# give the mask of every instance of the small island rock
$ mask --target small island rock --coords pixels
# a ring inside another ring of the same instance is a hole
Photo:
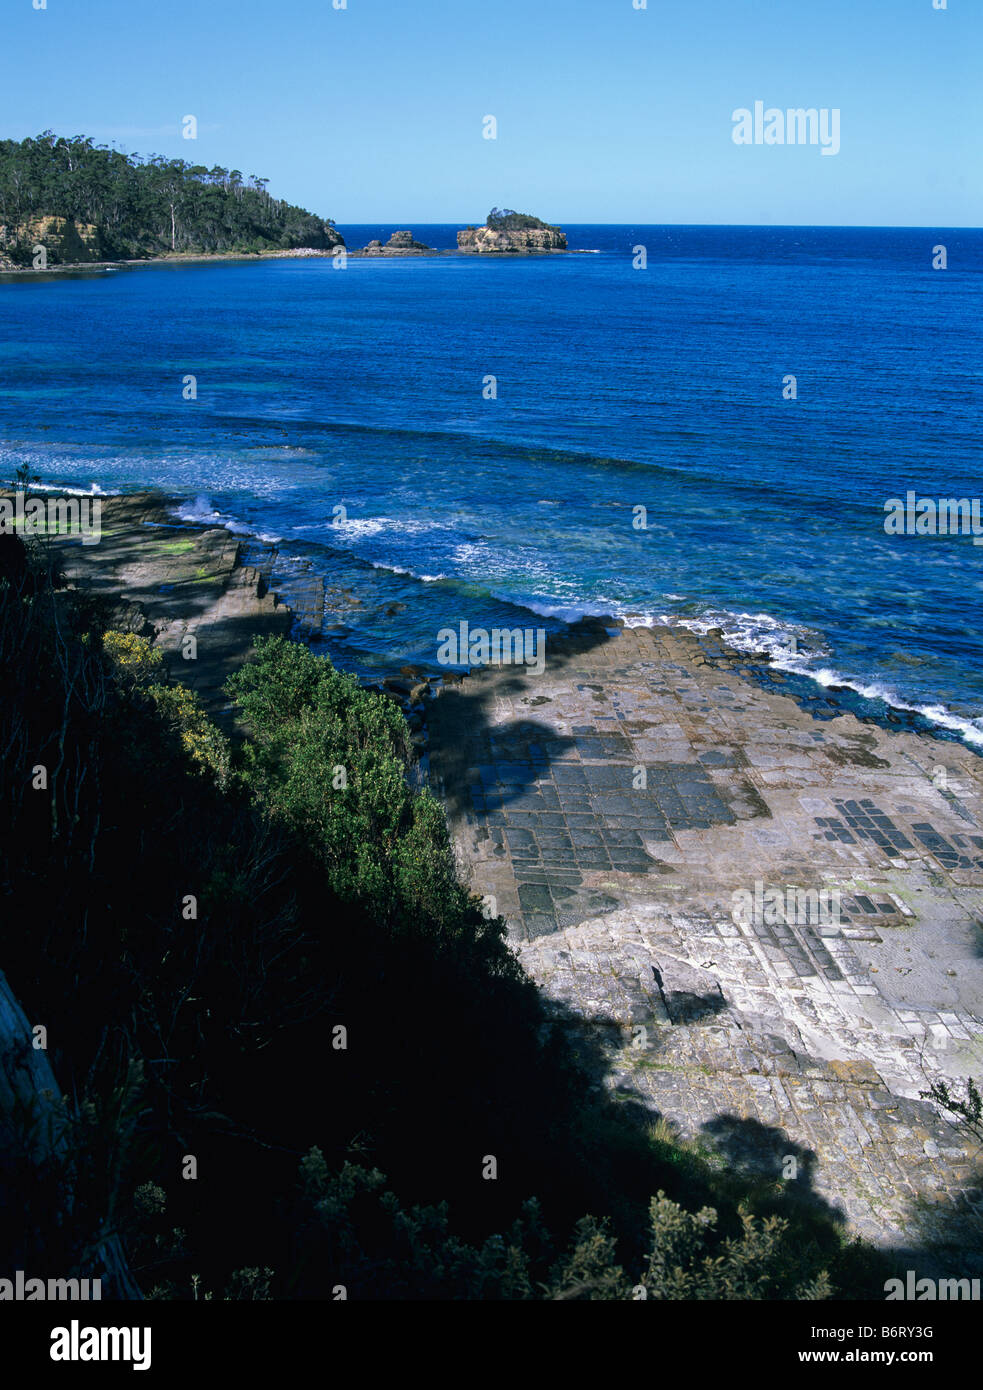
[[[518,253],[564,251],[568,248],[566,236],[561,228],[548,224],[533,216],[508,210],[494,209],[489,213],[485,227],[470,227],[457,233],[458,250],[471,253]]]

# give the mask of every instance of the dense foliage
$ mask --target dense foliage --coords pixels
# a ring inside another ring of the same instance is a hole
[[[145,1294],[161,1297],[334,1298],[342,1285],[350,1298],[634,1298],[713,1297],[822,1297],[846,1283],[853,1293],[881,1287],[822,1207],[793,1201],[774,1182],[754,1182],[684,1146],[595,1084],[603,1063],[581,1031],[548,1016],[507,945],[501,920],[487,920],[455,878],[443,814],[432,797],[411,791],[406,733],[397,709],[298,645],[273,639],[230,682],[249,740],[233,749],[142,638],[111,631],[97,602],[58,587],[40,542],[30,552],[10,536],[0,551],[0,964],[31,1021],[43,1022],[61,1094],[62,1153],[41,1164],[31,1157],[31,1118],[0,1114],[15,1140],[0,1145],[0,1267],[92,1276],[94,1251],[115,1233]]]
[[[95,143],[87,137],[62,138],[48,130],[34,139],[0,141],[0,250],[17,263],[30,263],[34,244],[46,246],[49,262],[149,256],[169,252],[202,253],[310,247],[325,249],[343,242],[332,223],[269,195],[266,180],[216,166],[212,168],[157,156],[130,155]]]
[[[517,212],[513,210],[493,208],[488,215],[486,225],[493,230],[505,230],[509,231],[535,229],[558,231],[558,227],[551,225],[532,215]]]

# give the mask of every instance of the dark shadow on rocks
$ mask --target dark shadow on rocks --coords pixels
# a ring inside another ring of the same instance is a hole
[[[911,1269],[916,1279],[983,1279],[983,1158],[978,1153],[973,1169],[973,1179],[956,1192],[940,1190],[933,1201],[927,1194],[911,1201],[907,1216],[914,1239],[912,1244],[893,1248],[890,1253],[902,1276]]]
[[[653,965],[652,970],[670,1020],[674,1024],[693,1024],[715,1017],[727,1010],[728,1004],[718,984],[702,994],[686,989],[676,990],[666,988],[662,972],[657,966]]]
[[[644,875],[661,867],[650,852],[651,842],[670,841],[669,815],[678,829],[731,817],[700,765],[656,768],[643,786],[636,785],[634,747],[625,727],[584,714],[585,724],[562,728],[536,718],[533,711],[546,705],[571,683],[597,697],[604,665],[590,655],[613,638],[604,620],[587,618],[547,642],[546,683],[540,687],[525,667],[485,670],[442,692],[429,711],[431,783],[441,795],[452,822],[477,844],[493,878],[496,860],[509,865],[509,892],[519,896],[507,911],[514,937],[532,940],[616,909],[619,898],[585,882],[597,874]],[[500,719],[505,702],[530,709],[530,718]]]
[[[614,1146],[623,1162],[624,1147],[633,1141],[658,1153],[664,1165],[657,1181],[672,1198],[691,1210],[707,1205],[719,1211],[722,1233],[739,1234],[738,1208],[742,1204],[758,1218],[778,1217],[789,1224],[788,1248],[803,1251],[830,1275],[835,1296],[880,1299],[885,1280],[897,1271],[893,1255],[850,1240],[844,1213],[815,1189],[817,1154],[790,1138],[783,1129],[723,1112],[702,1126],[699,1142],[687,1145],[674,1124],[636,1089],[626,1068],[626,1050],[630,1050],[629,1031],[622,1023],[600,1013],[585,1019],[564,1005],[550,1001],[551,1029],[589,1084],[584,1093],[585,1109],[591,1113],[594,1138],[610,1144],[612,1135],[619,1136]],[[618,1073],[618,1083],[612,1086],[612,1073]]]
[[[576,737],[558,737],[555,730],[533,718],[501,724],[491,718],[496,700],[503,698],[521,699],[528,691],[529,676],[526,667],[490,668],[475,671],[456,685],[445,687],[428,712],[434,771],[439,779],[444,802],[452,816],[469,816],[473,809],[471,789],[482,785],[482,769],[500,771],[507,780],[501,781],[503,803],[515,806],[529,787],[554,763],[576,748]],[[611,639],[606,626],[593,618],[572,625],[565,636],[552,637],[547,644],[546,668],[552,673],[562,670]],[[540,697],[532,696],[529,707],[534,709]]]
[[[837,1225],[844,1224],[845,1216],[815,1191],[814,1181],[817,1156],[814,1151],[792,1141],[783,1129],[723,1112],[704,1125],[701,1130],[731,1171],[749,1178],[782,1184],[785,1196],[790,1203],[811,1206],[821,1210]]]

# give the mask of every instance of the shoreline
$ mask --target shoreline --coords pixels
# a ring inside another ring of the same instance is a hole
[[[261,570],[243,559],[243,541],[224,527],[185,524],[171,515],[171,507],[181,500],[161,491],[147,490],[131,494],[95,494],[102,503],[100,540],[91,546],[72,536],[49,538],[69,586],[85,590],[109,603],[112,626],[148,638],[161,650],[169,675],[196,692],[209,716],[227,727],[231,706],[222,689],[227,676],[248,658],[257,635],[288,635],[295,621],[293,612],[270,591]],[[53,489],[45,496],[79,496]],[[0,488],[0,496],[11,496],[10,488]]]
[[[918,1245],[925,1199],[970,1200],[974,1187],[972,1146],[920,1092],[939,1079],[955,1084],[983,1068],[983,765],[970,749],[841,715],[820,721],[787,693],[747,679],[748,658],[709,633],[642,627],[594,616],[549,639],[543,673],[520,666],[479,668],[435,681],[409,668],[376,684],[405,710],[419,755],[417,783],[431,786],[446,810],[461,880],[507,919],[512,947],[551,1008],[602,1043],[606,1066],[598,1082],[699,1142],[727,1115],[744,1157],[768,1174],[771,1148],[806,1158],[812,1199],[842,1210],[850,1230],[882,1245]],[[103,536],[96,546],[55,539],[70,581],[116,603],[121,625],[159,643],[172,677],[196,689],[213,720],[230,729],[231,711],[220,687],[264,631],[305,640],[303,606],[287,606],[251,559],[263,544],[217,525],[172,517],[182,498],[149,490],[103,497]],[[740,918],[733,903],[790,887],[836,899],[835,919],[816,922],[783,905],[773,918]],[[324,611],[324,584],[311,575],[309,622]],[[198,644],[194,663],[182,658],[189,636]]]
[[[952,744],[983,760],[983,744],[966,733],[972,717],[952,713],[944,702],[934,705],[934,715],[896,695],[892,700],[860,678],[845,676],[821,681],[815,672],[785,663],[771,648],[732,642],[719,621],[677,617],[658,622],[640,613],[617,614],[595,611],[590,604],[566,606],[577,616],[563,617],[546,607],[498,594],[500,600],[538,620],[546,616],[562,625],[560,636],[581,626],[688,634],[696,638],[704,657],[725,663],[751,685],[787,698],[822,721],[849,716],[872,728],[929,738],[940,745],[940,752]],[[331,615],[321,608],[326,588],[313,560],[300,560],[286,575],[281,554],[286,539],[266,537],[234,523],[234,519],[216,512],[215,519],[181,517],[179,510],[189,498],[152,487],[117,493],[101,491],[90,494],[108,503],[112,498],[160,508],[169,526],[222,532],[249,554],[242,566],[256,570],[261,582],[275,593],[288,589],[292,600],[279,600],[292,612],[302,640],[319,646],[331,633],[326,627]],[[451,682],[481,671],[482,667],[435,669],[437,662],[414,658],[411,664],[393,654],[374,653],[381,657],[378,677],[367,672],[360,677],[367,685],[400,682],[408,674],[437,688],[448,676]],[[374,561],[364,561],[343,545],[315,542],[329,556],[348,556],[382,574],[426,584],[427,579],[397,566]],[[91,496],[86,490],[45,483],[35,485],[38,492],[50,496]],[[13,483],[0,483],[0,496],[13,493]],[[554,635],[547,634],[547,649]]]
[[[27,278],[58,274],[89,272],[98,273],[135,269],[146,266],[168,266],[249,263],[285,259],[332,259],[336,250],[344,250],[347,258],[373,260],[404,258],[449,257],[501,260],[559,255],[590,255],[598,253],[586,249],[514,250],[499,252],[462,251],[456,248],[394,249],[370,252],[363,248],[350,249],[346,247],[327,250],[308,248],[255,252],[220,252],[182,255],[178,254],[141,258],[83,262],[49,265],[42,269],[0,265],[0,282],[7,278]]]

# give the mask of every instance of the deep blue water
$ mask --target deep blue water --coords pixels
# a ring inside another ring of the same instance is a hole
[[[28,461],[46,482],[116,490],[158,485],[184,495],[187,513],[212,513],[282,542],[283,564],[301,556],[325,572],[335,590],[357,588],[360,605],[334,593],[331,647],[338,660],[365,669],[393,657],[434,662],[439,627],[467,618],[475,626],[518,622],[515,604],[564,617],[587,611],[720,625],[734,641],[779,652],[783,665],[924,710],[983,744],[982,549],[963,536],[886,536],[883,503],[892,496],[980,497],[982,231],[676,227],[567,227],[569,245],[596,254],[500,259],[457,257],[351,261],[340,271],[327,259],[141,269],[0,283],[0,476]],[[451,248],[455,226],[411,226],[421,241]],[[340,227],[353,248],[395,226]],[[932,246],[947,246],[949,269],[932,270]],[[198,400],[182,400],[182,378],[196,375]],[[797,376],[797,400],[782,399],[785,374]],[[647,269],[633,269],[633,246],[647,247]],[[482,398],[486,377],[497,378],[497,399]],[[647,508],[648,529],[632,526],[638,506]]]

